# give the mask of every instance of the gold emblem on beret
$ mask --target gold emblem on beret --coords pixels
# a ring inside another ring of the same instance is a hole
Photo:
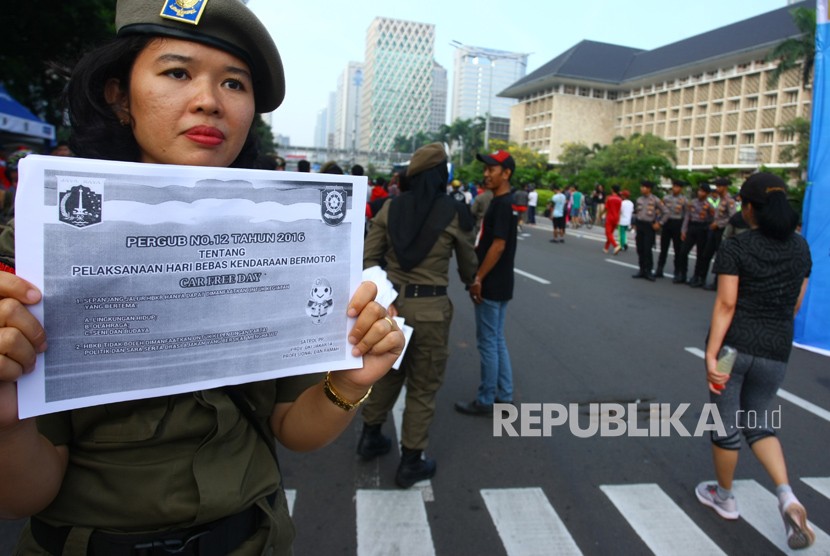
[[[195,25],[198,24],[208,0],[165,0],[162,10],[160,14],[161,17]]]

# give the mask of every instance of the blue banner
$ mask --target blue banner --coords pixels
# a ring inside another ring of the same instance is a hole
[[[828,0],[817,0],[817,16],[811,133],[808,172],[808,185],[804,201],[802,233],[810,245],[813,264],[809,285],[795,323],[795,342],[806,348],[816,350],[830,355],[830,219],[827,215],[827,200],[830,196],[830,111],[827,95],[830,90],[830,76],[827,65],[828,48],[830,44],[830,25],[828,21]]]

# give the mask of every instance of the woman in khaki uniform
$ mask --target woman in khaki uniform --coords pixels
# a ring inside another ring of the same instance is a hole
[[[392,441],[380,432],[405,383],[407,388],[401,435],[401,460],[394,479],[401,488],[407,488],[419,481],[431,478],[436,472],[436,462],[422,454],[428,443],[428,431],[434,416],[436,395],[442,384],[449,353],[448,343],[453,307],[447,294],[450,260],[455,252],[460,279],[467,285],[472,283],[478,265],[472,242],[472,218],[465,204],[444,193],[448,178],[446,152],[440,143],[432,143],[415,151],[408,167],[402,194],[385,205],[374,219],[364,247],[364,268],[384,263],[389,280],[395,284],[399,296],[389,311],[400,314],[414,330],[399,371],[390,373],[380,381],[363,409],[364,427],[356,452],[366,460],[388,453]]]
[[[19,543],[17,554],[165,554],[234,555],[290,553],[293,534],[273,448],[274,437],[291,450],[311,450],[329,443],[350,423],[354,409],[399,355],[404,339],[383,308],[373,301],[376,289],[370,283],[359,287],[347,310],[357,320],[349,338],[355,354],[364,355],[364,368],[321,376],[294,377],[227,388],[80,409],[33,419],[17,420],[16,379],[33,368],[36,354],[48,350],[45,332],[26,306],[39,302],[42,294],[12,273],[0,272],[0,489],[0,517],[10,519],[33,516]],[[119,0],[116,10],[117,40],[85,56],[72,73],[67,96],[73,128],[72,151],[87,158],[220,167],[252,167],[256,152],[252,126],[257,112],[271,112],[284,97],[284,79],[279,54],[266,29],[239,0],[187,1]]]

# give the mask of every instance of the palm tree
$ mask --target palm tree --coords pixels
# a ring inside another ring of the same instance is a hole
[[[802,86],[806,87],[811,83],[815,52],[816,14],[815,9],[801,8],[795,8],[791,12],[794,22],[800,33],[797,37],[787,39],[778,44],[766,57],[767,62],[778,60],[780,64],[769,74],[769,85],[775,85],[782,74],[794,68],[801,67],[802,77]]]

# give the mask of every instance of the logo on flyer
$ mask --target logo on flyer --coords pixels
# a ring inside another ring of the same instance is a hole
[[[341,224],[345,218],[346,210],[346,193],[344,189],[338,185],[334,187],[327,187],[321,191],[321,208],[322,218],[325,223],[331,226],[336,226]]]
[[[60,193],[59,212],[59,221],[81,228],[102,222],[102,195],[92,190],[91,188],[84,185],[76,185]]]

